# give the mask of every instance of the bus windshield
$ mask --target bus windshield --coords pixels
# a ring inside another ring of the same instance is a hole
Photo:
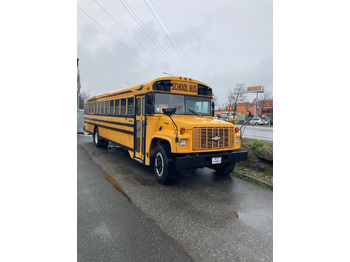
[[[171,94],[155,93],[155,113],[162,113],[162,108],[177,108],[175,114],[184,115],[184,114],[189,115],[207,115],[207,116],[211,115],[211,102],[210,98],[206,98],[193,96],[177,95]]]

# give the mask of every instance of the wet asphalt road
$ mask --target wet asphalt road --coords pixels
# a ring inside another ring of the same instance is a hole
[[[77,253],[79,262],[92,261],[128,261],[132,262],[139,261],[193,261],[190,257],[167,237],[165,233],[158,228],[133,204],[114,187],[109,181],[105,179],[105,173],[102,168],[94,163],[87,152],[78,144],[78,189],[77,187],[78,212]]]
[[[139,211],[147,216],[149,221],[153,222],[154,227],[163,232],[166,237],[176,248],[180,255],[189,257],[196,261],[272,261],[273,237],[273,215],[272,200],[273,192],[271,191],[230,176],[224,177],[217,176],[214,170],[208,168],[198,169],[194,173],[186,172],[176,177],[171,185],[167,186],[159,185],[150,168],[130,159],[128,153],[112,146],[109,150],[96,148],[93,144],[91,136],[83,135],[78,135],[78,146],[101,168],[120,185],[135,206]],[[115,189],[104,193],[105,197],[109,197],[112,206],[118,207],[122,201],[114,195],[123,196],[105,179],[101,188],[108,188]],[[128,236],[129,227],[122,229],[115,228],[111,225],[113,231],[110,235],[113,242],[121,229],[125,237],[132,238],[132,230]],[[155,228],[151,227],[140,232],[139,237],[145,237]],[[80,210],[88,213],[89,207],[80,206],[78,197],[78,218]],[[78,241],[85,241],[87,234],[78,234]],[[149,252],[150,247],[144,248],[140,246],[140,253]],[[101,219],[110,219],[108,214],[101,214]],[[87,224],[92,222],[83,220],[77,224]],[[78,176],[78,195],[79,187],[83,187]],[[129,219],[134,221],[133,214],[129,214]],[[84,182],[94,184],[103,182],[98,181],[94,182]],[[91,197],[87,191],[84,197]],[[168,258],[162,261],[176,261]],[[104,232],[104,226],[100,225],[102,232]],[[78,249],[78,254],[83,251]],[[78,171],[80,165],[78,160]],[[101,242],[101,247],[105,248]],[[118,250],[109,252],[118,252]],[[83,225],[89,227],[93,226]]]
[[[273,127],[261,126],[245,126],[243,130],[243,138],[247,138],[263,140],[268,141],[273,141]],[[241,125],[237,125],[237,127],[241,127]]]

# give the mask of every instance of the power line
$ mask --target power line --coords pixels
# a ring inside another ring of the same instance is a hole
[[[136,43],[152,57],[156,63],[167,70],[169,70],[157,60],[145,47],[141,44],[125,29],[110,13],[96,0],[95,1],[100,7],[109,17],[113,19],[113,21],[119,25]]]
[[[166,21],[161,14],[161,12],[155,1],[151,0],[151,2],[158,14],[161,19],[166,27],[171,36],[176,44],[179,48],[183,56],[186,60],[188,65],[192,72],[194,72],[197,77],[198,77],[197,73],[196,73],[187,57],[184,53],[184,51],[181,45],[175,37],[172,32],[172,31],[168,25]]]
[[[180,54],[179,49],[179,48],[174,45],[174,41],[170,38],[168,34],[165,30],[152,10],[149,5],[146,1],[146,0],[143,1],[146,3],[146,4],[151,13],[166,36],[171,44],[178,54],[179,56],[182,60],[188,67],[193,75],[195,75],[194,74],[191,68],[183,57],[184,56]],[[160,15],[158,11],[157,10],[159,16]],[[163,22],[165,25],[164,21],[163,19]]]
[[[90,73],[82,70],[80,72],[90,75],[94,77],[99,78],[99,79],[112,84],[114,85],[118,85],[116,83],[109,81],[101,77]]]
[[[151,67],[151,65],[150,65],[135,53],[135,52],[128,48],[128,47],[115,37],[102,26],[98,23],[84,11],[78,6],[77,8],[82,12],[88,17],[97,25],[104,31],[108,34],[116,41],[128,50],[143,62],[152,70],[156,73],[159,74],[156,70]]]
[[[120,88],[122,88],[126,85],[119,83],[120,84],[112,83],[111,82],[98,77],[99,76],[94,76],[90,74],[87,74],[83,72],[82,76],[81,74],[81,79],[86,81],[86,82],[90,83],[95,86],[96,85],[98,86],[93,88],[98,88],[102,87],[106,88],[110,90],[112,89],[112,90]]]
[[[104,74],[110,74],[111,72],[106,71],[102,70],[101,71],[98,67],[89,65],[85,63],[82,63],[81,61],[80,65],[84,66],[82,67],[87,67],[88,69],[93,71],[96,72]]]
[[[107,84],[114,88],[117,84],[113,82],[109,81],[104,78],[101,77],[100,74],[109,74],[112,72],[103,71],[99,69],[97,70],[95,66],[90,66],[84,63],[80,62],[80,65],[89,70],[93,72],[95,74],[93,74],[89,72],[84,71],[86,70],[82,70],[84,77],[88,77],[90,79],[91,76],[91,79],[101,81],[101,79],[104,83],[107,82]],[[106,87],[105,85],[104,87]]]
[[[164,55],[172,64],[175,68],[183,74],[183,72],[178,66],[174,60],[167,54],[166,50],[163,49],[159,43],[155,38],[149,31],[139,18],[137,16],[130,6],[124,1],[123,3],[121,0],[119,0],[119,1],[129,13],[138,24],[141,28],[146,34],[155,44],[158,48]]]
[[[93,83],[92,82],[97,79],[90,79],[89,77],[85,76],[84,75],[81,79],[81,81],[87,84],[93,85],[89,88],[93,88],[96,93],[96,88],[92,86],[96,85]],[[98,83],[98,88],[102,87],[108,89],[115,89],[115,86],[102,84]]]

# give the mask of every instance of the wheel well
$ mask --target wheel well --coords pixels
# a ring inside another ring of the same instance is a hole
[[[158,145],[162,145],[165,150],[168,154],[171,154],[171,148],[169,142],[166,140],[158,138],[154,138],[151,143],[150,151],[150,155],[152,159],[153,158],[155,153],[154,150]]]

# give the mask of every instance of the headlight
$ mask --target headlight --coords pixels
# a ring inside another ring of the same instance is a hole
[[[186,140],[180,140],[179,143],[180,146],[186,146]]]
[[[240,140],[238,136],[236,139],[236,144],[239,144],[240,141],[238,140]]]

